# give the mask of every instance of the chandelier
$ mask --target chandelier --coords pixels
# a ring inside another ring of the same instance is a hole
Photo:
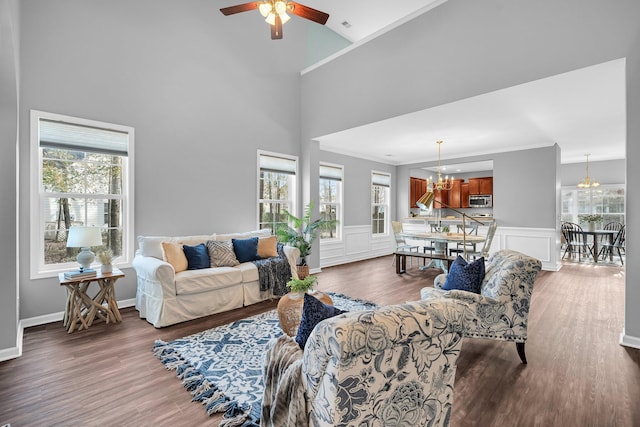
[[[437,181],[433,181],[432,177],[427,178],[427,188],[432,192],[436,191],[449,190],[453,187],[454,178],[447,176],[443,180],[441,172],[440,157],[440,146],[444,142],[440,140],[435,142],[438,144],[438,173]]]
[[[583,180],[579,182],[577,186],[580,188],[594,188],[600,186],[600,184],[597,180],[593,179],[590,178],[589,173],[589,155],[591,154],[584,154],[587,158],[586,163],[586,176]]]

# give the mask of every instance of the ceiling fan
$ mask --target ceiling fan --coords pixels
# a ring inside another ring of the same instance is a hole
[[[282,25],[287,22],[290,18],[287,14],[288,12],[323,25],[327,22],[330,15],[307,6],[292,1],[284,0],[265,0],[241,4],[219,9],[226,16],[242,12],[258,9],[267,22],[271,27],[271,39],[282,39]]]

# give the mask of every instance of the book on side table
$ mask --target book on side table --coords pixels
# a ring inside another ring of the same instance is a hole
[[[85,269],[83,270],[79,270],[69,271],[64,273],[64,278],[69,280],[78,279],[83,279],[93,277],[95,277],[97,274],[96,270],[92,269]]]

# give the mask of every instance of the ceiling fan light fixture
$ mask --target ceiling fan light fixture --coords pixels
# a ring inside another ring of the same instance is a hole
[[[267,1],[263,1],[265,2],[260,2],[258,9],[262,16],[266,18],[272,10],[272,4]]]
[[[287,12],[287,4],[285,1],[279,0],[275,2],[275,12],[281,16]]]
[[[290,20],[290,16],[286,13],[281,13],[280,16],[282,24],[284,24]]]
[[[265,20],[269,25],[275,25],[275,14],[272,12],[268,14]]]

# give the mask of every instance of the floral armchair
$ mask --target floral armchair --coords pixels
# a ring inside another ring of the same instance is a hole
[[[465,303],[464,314],[464,322],[467,327],[464,333],[465,337],[485,338],[515,342],[518,354],[523,364],[527,363],[525,352],[525,343],[527,338],[528,313],[535,279],[541,268],[541,261],[513,250],[502,250],[493,254],[488,260],[480,294],[459,290],[446,291],[442,289],[446,279],[445,273],[435,278],[433,288],[428,287],[421,290],[422,301],[443,300],[453,299]]]
[[[312,332],[303,352],[291,337],[283,336],[269,346],[265,361],[265,392],[263,403],[261,426],[301,425],[326,426],[365,425],[370,426],[448,426],[450,417],[457,360],[461,346],[463,325],[462,306],[455,300],[420,301],[359,312],[346,313],[320,322]]]

